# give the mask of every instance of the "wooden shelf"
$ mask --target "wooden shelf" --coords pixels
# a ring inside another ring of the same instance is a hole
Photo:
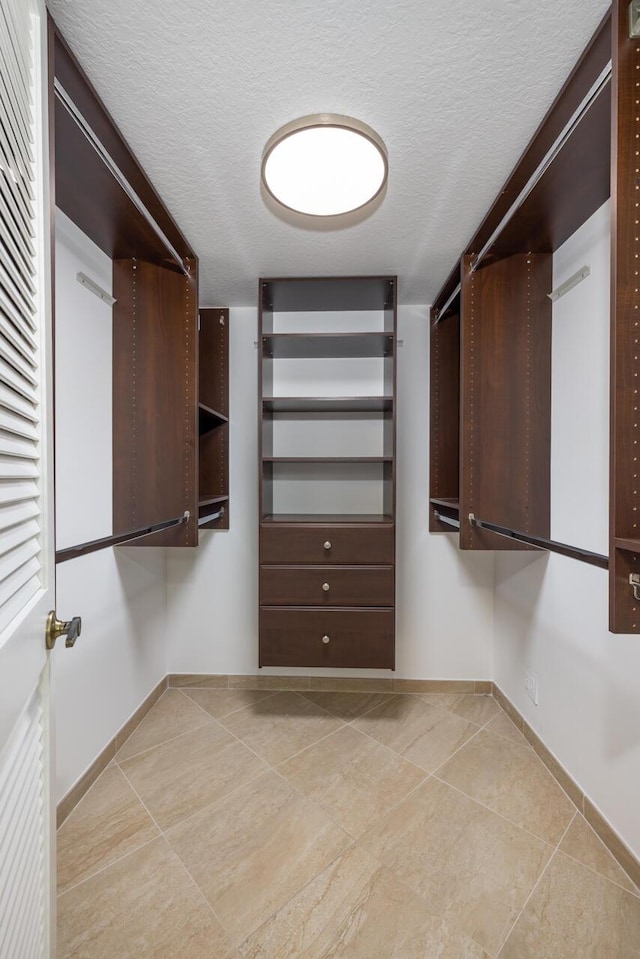
[[[322,413],[337,412],[391,412],[393,408],[393,396],[370,396],[367,397],[263,397],[263,409],[265,413],[277,413],[300,412],[305,413],[318,412]]]
[[[393,525],[393,517],[386,514],[267,514],[259,521],[263,524],[287,524],[291,523],[340,525],[341,524],[384,524]]]
[[[612,541],[615,548],[624,550],[629,552],[640,553],[640,539],[635,539],[614,537]]]
[[[262,338],[262,347],[265,358],[285,359],[308,358],[360,358],[393,356],[394,335],[384,332],[371,332],[369,333],[279,333],[265,334]]]
[[[210,505],[214,505],[219,503],[228,501],[229,497],[228,494],[225,494],[208,497],[206,496],[201,499],[199,499],[198,504],[199,509]]]
[[[456,498],[431,498],[430,503],[434,506],[439,507],[453,511],[458,512],[460,507],[459,498],[455,497]]]
[[[209,407],[202,403],[198,403],[199,421],[199,433],[202,434],[223,424],[228,422],[228,417]]]
[[[375,464],[392,462],[392,456],[385,456],[381,457],[262,457],[263,463],[301,463],[305,464],[328,463],[364,464],[369,463]]]

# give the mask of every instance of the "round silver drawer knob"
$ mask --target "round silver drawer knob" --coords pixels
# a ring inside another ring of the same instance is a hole
[[[330,550],[331,548],[331,543],[330,541],[326,541],[323,545],[325,550]]]
[[[322,586],[322,590],[326,592],[330,590],[330,586],[326,581]]]
[[[323,644],[327,644],[330,642],[330,638],[328,635],[324,635],[322,638],[322,640]]]

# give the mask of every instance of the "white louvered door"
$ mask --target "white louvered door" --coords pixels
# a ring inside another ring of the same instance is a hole
[[[0,0],[0,959],[49,959],[54,955],[53,917],[54,835],[50,791],[48,658],[45,647],[45,624],[48,611],[54,608],[51,349],[50,262],[46,41],[46,14],[43,0]]]

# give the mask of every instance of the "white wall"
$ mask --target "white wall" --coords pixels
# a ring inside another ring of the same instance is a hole
[[[52,692],[55,729],[58,800],[68,791],[166,672],[166,636],[165,551],[130,547],[101,551],[57,566],[56,607],[60,617],[82,616],[82,634],[72,651],[61,640],[52,654]],[[112,287],[111,261],[59,211],[56,220],[56,487],[57,545],[59,549],[111,533],[111,310],[76,281],[76,272],[84,272],[109,293]]]
[[[636,682],[640,672],[640,638],[608,633],[608,572],[558,555],[539,556],[500,552],[496,561],[496,625],[495,680],[632,850],[640,857],[640,698]],[[554,257],[555,286],[585,264],[591,267],[591,276],[554,306],[553,353],[552,532],[555,537],[600,552],[607,553],[608,382],[609,270],[609,209],[607,203]],[[536,707],[525,694],[524,679],[526,669],[538,676],[539,703]]]
[[[460,554],[446,534],[436,536],[428,534],[428,315],[425,307],[401,307],[399,313],[398,393],[397,638],[397,676],[413,678],[490,678],[492,665],[494,556]],[[167,575],[168,587],[169,665],[170,672],[257,674],[257,546],[257,352],[254,346],[257,336],[257,310],[245,308],[230,310],[230,532],[203,532],[198,550],[169,550]],[[264,669],[262,673],[309,673],[309,669]],[[350,670],[350,675],[393,675],[385,672]],[[345,671],[317,670],[317,675],[345,675]]]

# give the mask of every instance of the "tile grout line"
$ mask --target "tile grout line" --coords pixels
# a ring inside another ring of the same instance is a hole
[[[208,721],[203,722],[198,725],[169,738],[144,749],[137,753],[119,759],[117,753],[112,762],[121,768],[121,764],[148,754],[157,749],[177,740],[210,724],[215,720],[210,715]]]
[[[571,819],[551,853],[547,862],[543,868],[538,878],[534,884],[522,907],[518,913],[499,946],[496,955],[496,959],[499,959],[501,953],[534,894],[559,850],[559,848],[575,819],[578,813],[577,808]]]
[[[134,786],[124,772],[123,773],[131,788],[156,827],[159,830],[160,836],[165,842],[186,874],[188,878],[195,887],[199,896],[203,901],[231,943],[235,945],[235,939],[231,936],[200,888],[176,851],[165,832],[152,814]]]
[[[432,777],[438,782],[446,786],[487,811],[503,820],[511,826],[518,829],[537,841],[542,843],[547,846],[553,848],[553,843],[536,834],[530,829],[511,819],[504,814],[492,809],[487,805],[479,800],[471,796],[459,787],[452,784],[443,779],[434,772]],[[575,815],[576,810],[574,810],[571,816],[570,825]]]
[[[69,893],[105,872],[106,871],[152,843],[163,837],[161,831],[135,848],[128,851],[107,864],[100,867],[78,882],[70,886],[63,891],[56,894],[56,899],[61,899]]]
[[[267,700],[278,694],[279,691],[264,691],[265,695],[261,699],[257,700],[253,703],[247,703],[243,706],[233,709],[221,716],[214,716],[188,695],[182,687],[177,687],[191,704],[195,705],[205,713],[210,718],[218,720],[234,714],[259,703]],[[190,687],[188,688],[198,689],[210,692],[223,691],[231,691],[228,689],[209,689],[205,687]],[[264,692],[260,690],[236,690],[238,691],[255,692]]]
[[[578,859],[574,856],[562,849],[558,849],[557,851],[601,879],[614,885],[621,890],[638,899],[640,899],[640,890],[637,886],[635,892],[623,886],[617,881],[606,876],[601,872]],[[603,844],[604,848],[618,866],[617,860],[609,852]],[[630,882],[634,882],[628,876]],[[587,824],[591,830],[591,828],[588,823]],[[598,838],[594,831],[594,835]]]

